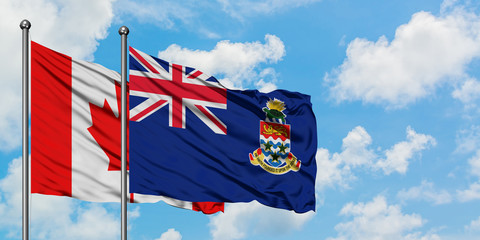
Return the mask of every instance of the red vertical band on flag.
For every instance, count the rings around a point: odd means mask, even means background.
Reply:
[[[32,41],[31,46],[31,152],[31,192],[52,195],[71,196],[72,174],[72,159],[71,155],[72,139],[71,122],[72,124],[72,111],[71,107],[72,97],[71,93],[72,85],[72,63],[70,57],[47,48]]]
[[[220,211],[224,212],[224,203],[222,202],[192,202],[192,210],[196,211],[200,211],[204,213],[205,214],[212,214]]]
[[[173,127],[182,128],[183,126],[183,102],[182,104],[183,99],[180,96],[176,95],[172,95],[172,125]],[[173,64],[172,65],[172,82],[176,85],[180,86],[183,81],[182,77],[183,73],[183,69],[181,65]]]

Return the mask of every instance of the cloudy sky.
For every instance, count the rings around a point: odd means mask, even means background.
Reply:
[[[129,239],[147,239],[164,240],[197,239],[229,240],[240,239],[406,239],[410,240],[457,239],[480,239],[480,2],[469,0],[393,0],[389,1],[321,0],[218,0],[204,1],[146,0],[142,1],[120,0],[1,0],[0,5],[0,73],[0,229],[0,239],[20,239],[21,235],[21,40],[20,20],[27,18],[32,22],[31,39],[75,58],[96,62],[116,71],[120,70],[120,46],[119,27],[126,24],[130,29],[129,44],[142,51],[166,60],[195,67],[215,76],[229,87],[263,90],[286,89],[311,95],[318,128],[317,177],[316,183],[317,211],[299,214],[263,206],[255,202],[226,205],[225,212],[210,216],[169,206],[164,203],[129,205]],[[120,235],[120,206],[116,203],[103,204],[84,202],[69,198],[32,195],[31,239],[118,239]]]

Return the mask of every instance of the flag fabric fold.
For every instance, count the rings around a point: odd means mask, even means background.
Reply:
[[[315,187],[316,165],[315,156],[317,145],[316,123],[309,96],[300,93],[281,90],[265,93],[254,90],[233,90],[225,88],[215,78],[196,69],[168,62],[130,48],[130,165],[130,191],[135,193],[166,196],[187,201],[236,202],[249,202],[255,200],[265,205],[294,211],[300,213],[315,210]]]
[[[31,48],[31,192],[50,195],[67,196],[89,201],[102,202],[120,202],[120,148],[121,144],[120,103],[120,75],[116,72],[94,63],[73,59],[66,55],[54,51],[32,41]],[[198,203],[190,201],[183,201],[168,197],[131,193],[128,201],[139,203],[164,201],[171,205],[208,213],[223,211],[223,203]]]

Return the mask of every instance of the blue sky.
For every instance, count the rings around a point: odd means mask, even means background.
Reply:
[[[149,54],[175,62],[196,67],[215,76],[228,86],[269,91],[277,88],[300,92],[311,95],[318,128],[317,177],[316,185],[317,209],[315,213],[297,214],[252,203],[226,204],[225,213],[208,216],[159,203],[155,204],[129,205],[129,239],[332,239],[480,239],[480,70],[480,5],[477,1],[435,0],[416,1],[412,0],[370,1],[336,0],[182,1],[164,0],[160,1],[100,0],[77,1],[33,0],[5,0],[0,3],[1,55],[0,126],[0,239],[17,239],[21,237],[21,182],[20,178],[21,134],[21,32],[18,25],[24,17],[32,21],[31,38],[36,41],[75,58],[93,61],[113,70],[120,70],[120,46],[119,27],[125,25],[130,28],[129,45]],[[84,202],[68,198],[33,195],[31,232],[34,239],[118,239],[120,232],[120,209],[117,203],[101,204]]]

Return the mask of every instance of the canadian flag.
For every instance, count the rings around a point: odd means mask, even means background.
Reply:
[[[31,48],[31,192],[50,195],[68,196],[87,201],[104,202],[119,202],[121,194],[120,179],[121,126],[120,121],[120,76],[117,72],[107,69],[100,65],[79,60],[74,60],[70,57],[52,50],[32,41]],[[178,207],[200,211],[209,214],[224,210],[224,203],[202,202],[204,203],[182,201],[162,196],[154,196],[131,193],[128,201],[138,203],[164,201],[169,204]]]

